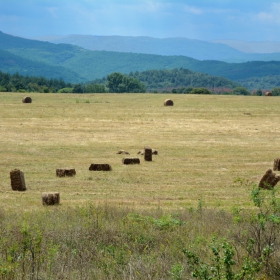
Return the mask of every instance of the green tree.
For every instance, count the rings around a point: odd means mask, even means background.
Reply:
[[[81,84],[76,84],[76,86],[75,84],[72,92],[75,93],[84,93],[84,86]]]
[[[107,76],[107,85],[109,89],[110,92],[119,92],[119,88],[122,83],[124,75],[120,73],[116,72]]]
[[[193,94],[211,94],[211,93],[208,89],[204,88],[195,88],[193,89],[188,93]]]
[[[262,94],[263,94],[261,89],[259,89],[253,94],[257,96],[262,96]]]
[[[280,96],[280,87],[275,87],[277,88],[273,88],[271,92],[272,92],[273,96]]]
[[[89,93],[105,93],[106,91],[106,89],[104,85],[100,84],[87,84],[86,87],[86,92]]]
[[[136,93],[145,92],[145,87],[138,79],[116,72],[107,76],[107,88],[108,86],[110,92],[114,92],[119,93],[127,92],[129,93],[134,92]]]
[[[250,91],[244,87],[237,87],[233,89],[233,94],[238,95],[251,95]]]

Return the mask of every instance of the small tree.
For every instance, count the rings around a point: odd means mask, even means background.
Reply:
[[[238,95],[251,95],[250,91],[244,87],[237,87],[233,89],[233,94]]]
[[[84,93],[84,88],[82,84],[76,84],[76,86],[75,84],[72,92],[75,93]]]
[[[275,87],[277,88],[272,89],[272,91],[271,91],[273,96],[280,96],[280,87]]]
[[[253,94],[257,96],[262,96],[263,93],[261,89],[259,89]]]
[[[211,94],[211,93],[208,89],[201,87],[203,88],[195,88],[190,91],[189,94]]]
[[[122,93],[125,92],[145,92],[145,88],[144,86],[138,79],[124,75],[120,73],[115,72],[107,76],[107,88],[108,86],[110,92]]]

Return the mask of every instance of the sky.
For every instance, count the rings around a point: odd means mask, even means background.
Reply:
[[[280,0],[0,0],[0,31],[9,34],[28,38],[32,38],[50,35],[67,35],[74,34],[107,36],[108,35],[135,36],[148,36],[158,38],[167,38],[182,37],[200,40],[227,40],[256,41],[280,41]]]

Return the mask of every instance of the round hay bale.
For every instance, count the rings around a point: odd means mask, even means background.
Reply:
[[[261,188],[270,190],[274,188],[276,184],[280,181],[280,176],[275,173],[270,169],[268,169],[261,179],[258,187]]]
[[[24,97],[22,100],[23,103],[32,103],[32,101],[31,97]]]
[[[173,106],[174,104],[172,100],[170,99],[166,99],[164,102],[164,106]]]
[[[45,205],[55,205],[60,203],[60,194],[57,192],[53,192],[55,193],[43,193],[42,196],[42,204]]]
[[[269,91],[265,93],[265,96],[273,96],[272,92]]]
[[[276,158],[274,161],[274,163],[273,170],[276,171],[280,171],[280,158]]]

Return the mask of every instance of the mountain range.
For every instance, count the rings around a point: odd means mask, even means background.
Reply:
[[[176,38],[172,40],[162,41],[162,49],[156,39],[154,41],[158,48],[158,54],[147,54],[143,53],[145,49],[145,41],[150,40],[149,36],[137,38],[139,45],[143,45],[143,50],[139,46],[136,52],[128,52],[131,47],[136,45],[133,42],[125,44],[126,52],[120,48],[121,43],[119,43],[119,51],[97,50],[91,50],[73,44],[59,43],[56,44],[43,41],[27,39],[10,35],[0,32],[0,70],[11,74],[17,72],[22,75],[37,76],[43,76],[47,78],[61,78],[68,82],[75,83],[91,81],[102,78],[113,72],[120,72],[127,75],[131,72],[159,69],[158,70],[166,69],[183,68],[216,76],[221,76],[237,82],[246,80],[246,84],[253,86],[249,79],[260,79],[270,76],[275,76],[280,74],[280,61],[251,61],[239,63],[228,63],[223,61],[213,60],[199,60],[189,56],[195,53],[195,48],[197,55],[208,50],[209,56],[219,52],[225,56],[228,49],[233,50],[231,54],[237,54],[241,52],[223,44],[201,42],[191,41],[192,48],[185,48],[181,46],[180,51],[185,51],[185,55],[174,54],[170,55],[163,54],[164,50],[171,52],[175,50],[178,43],[182,42],[180,38]],[[107,45],[111,47],[112,43],[111,39],[115,40],[115,47],[118,46],[117,42],[123,42],[121,37],[115,36],[111,36],[114,38],[108,38]],[[78,36],[80,39],[81,43],[83,38]],[[193,50],[187,53],[187,49]],[[171,45],[165,43],[169,41]],[[274,55],[272,54],[262,54],[265,55]],[[213,46],[217,46],[216,50]],[[142,44],[140,39],[143,39]]]
[[[128,36],[104,36],[82,35],[70,35],[66,36],[53,36],[37,37],[36,40],[46,41],[57,44],[65,43],[79,46],[88,50],[97,51],[102,51],[125,52],[151,54],[170,56],[178,55],[191,57],[200,60],[217,60],[227,62],[265,61],[280,60],[280,42],[247,42],[228,40],[206,41],[189,39],[187,38],[166,38],[162,39],[142,36],[138,37]]]

